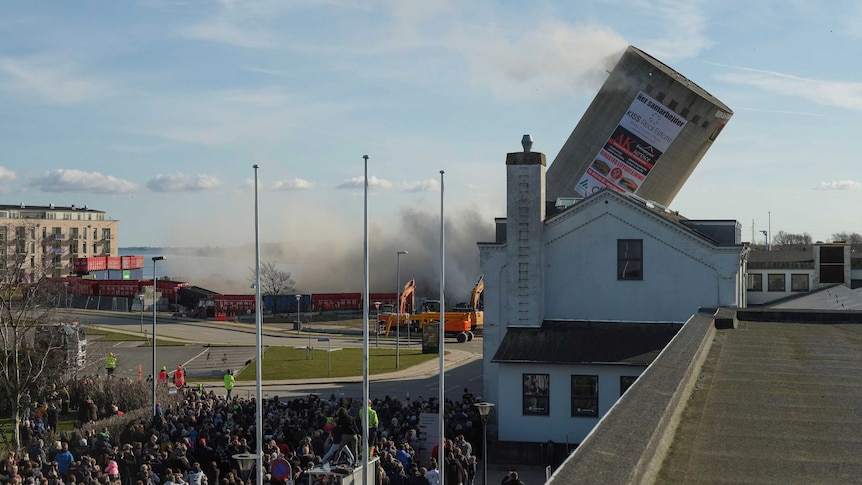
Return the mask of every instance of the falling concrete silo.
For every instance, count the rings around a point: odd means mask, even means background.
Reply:
[[[699,86],[656,59],[633,46],[629,46],[549,168],[547,174],[547,200],[554,201],[561,197],[585,197],[605,187],[622,192],[632,192],[643,198],[668,206],[733,114],[726,105]]]

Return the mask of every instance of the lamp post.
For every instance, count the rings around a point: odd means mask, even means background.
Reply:
[[[157,376],[156,352],[157,348],[156,343],[156,326],[157,322],[156,303],[157,285],[156,270],[157,262],[165,259],[165,256],[152,256],[153,266],[153,284],[152,333],[152,406],[153,416],[156,416],[156,403]]]
[[[400,277],[400,259],[401,255],[405,255],[409,253],[405,250],[398,250],[396,258],[396,289],[397,293],[396,310],[396,368],[400,368],[400,328],[401,324],[400,319],[400,302],[401,298]]]
[[[144,333],[143,318],[145,297],[142,293],[139,297],[140,303],[140,317],[141,315],[140,322],[140,329],[142,334]]]
[[[491,411],[494,406],[493,403],[486,402],[474,403],[479,413],[483,424],[483,485],[487,485],[488,482],[487,477],[487,467],[489,455],[487,445],[487,422]]]
[[[297,315],[296,328],[297,332],[302,330],[301,326],[300,311],[300,306],[301,296],[302,295],[299,294],[295,295],[295,296],[297,308]]]
[[[375,318],[376,326],[376,332],[375,347],[379,347],[379,334],[380,326],[379,313],[379,309],[381,304],[382,303],[378,301],[374,303],[376,310],[376,320]]]

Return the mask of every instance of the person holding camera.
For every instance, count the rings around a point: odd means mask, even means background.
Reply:
[[[509,471],[505,477],[501,480],[501,485],[525,485],[524,482],[519,479],[519,475],[517,471]]]

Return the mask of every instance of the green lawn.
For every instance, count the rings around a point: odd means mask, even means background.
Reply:
[[[317,348],[312,353],[314,359],[306,359],[306,349],[295,349],[291,347],[268,347],[264,353],[262,367],[263,380],[273,380],[357,376],[363,373],[363,348],[346,348],[328,353],[323,349]],[[369,362],[369,374],[380,374],[396,371],[395,363],[396,353],[395,349],[370,349]],[[422,354],[420,350],[403,350],[399,352],[400,370],[420,363],[439,358],[438,354]],[[255,380],[255,366],[253,362],[237,375],[237,380]],[[330,371],[330,360],[327,354],[331,357],[331,374]]]

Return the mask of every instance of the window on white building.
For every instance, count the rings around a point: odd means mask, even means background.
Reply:
[[[807,274],[791,274],[791,292],[809,292],[809,278]]]
[[[786,292],[786,274],[767,274],[768,286],[768,292]]]
[[[571,375],[571,416],[576,417],[580,416],[593,417],[598,417],[598,376],[592,375]]]
[[[630,240],[622,239],[618,241],[618,263],[617,280],[643,280],[643,240]]]
[[[550,378],[549,374],[523,374],[523,415],[549,415],[549,390]]]
[[[747,291],[763,291],[763,275],[758,273],[748,273],[747,276]]]

